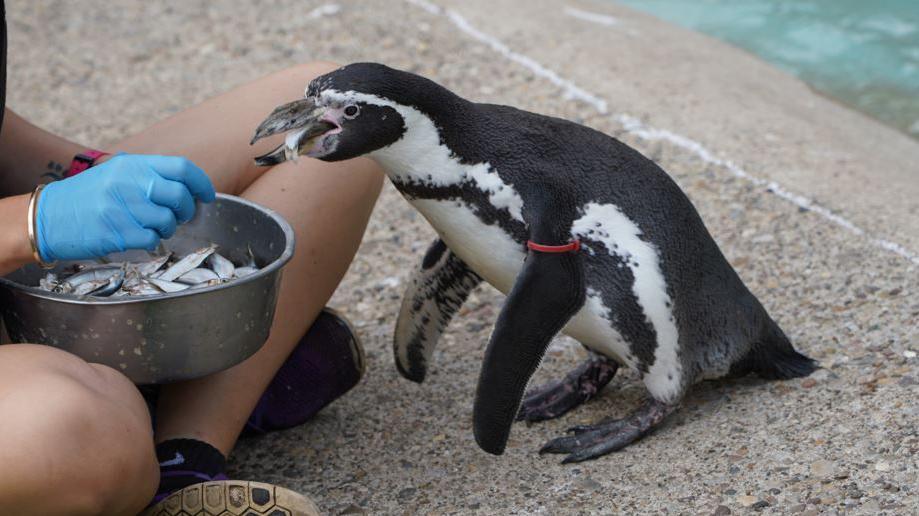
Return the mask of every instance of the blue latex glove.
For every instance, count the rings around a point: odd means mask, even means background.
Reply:
[[[167,239],[175,233],[177,224],[189,221],[195,213],[195,199],[205,202],[214,201],[215,191],[207,175],[188,159],[180,157],[120,154],[76,176],[46,185],[39,198],[36,216],[36,245],[43,261],[87,259],[129,249],[155,249],[161,239]]]

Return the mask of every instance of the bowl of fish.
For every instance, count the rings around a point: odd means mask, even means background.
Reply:
[[[183,225],[155,251],[132,251],[109,255],[101,260],[57,263],[50,271],[31,264],[0,278],[0,298],[6,330],[12,341],[45,344],[64,349],[90,362],[105,364],[120,371],[137,384],[166,383],[200,377],[231,367],[255,353],[265,343],[274,315],[282,269],[294,252],[294,234],[288,223],[273,211],[238,197],[220,194],[212,204],[199,204],[195,219]]]

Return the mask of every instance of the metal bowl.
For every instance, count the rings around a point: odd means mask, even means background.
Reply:
[[[46,344],[68,351],[90,362],[105,364],[120,371],[137,384],[165,383],[200,377],[231,367],[255,353],[267,339],[275,310],[282,269],[294,252],[294,234],[288,223],[275,212],[240,198],[221,194],[213,204],[199,204],[195,219],[179,228],[175,235],[164,243],[167,249],[182,255],[212,243],[219,244],[218,252],[236,261],[247,255],[249,247],[261,269],[256,273],[221,285],[156,296],[107,298],[75,297],[51,293],[34,287],[47,272],[36,265],[26,266],[0,279],[0,300],[7,330],[12,341]],[[110,261],[139,260],[146,255],[140,252],[110,254]],[[53,272],[64,271],[68,264],[59,264]]]

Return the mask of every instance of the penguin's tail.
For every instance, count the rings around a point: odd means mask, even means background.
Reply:
[[[808,376],[819,367],[817,362],[795,350],[790,341],[778,325],[769,318],[763,336],[755,345],[746,358],[751,370],[763,378],[772,380],[796,378]]]

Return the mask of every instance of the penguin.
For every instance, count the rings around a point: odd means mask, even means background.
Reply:
[[[366,156],[376,161],[403,196],[428,220],[440,237],[430,245],[403,299],[395,330],[394,355],[399,372],[411,381],[423,381],[438,339],[471,291],[484,280],[507,296],[484,354],[474,402],[473,434],[484,452],[503,454],[514,420],[538,421],[558,417],[595,396],[623,366],[638,372],[647,391],[647,400],[626,417],[574,428],[572,433],[549,441],[539,452],[565,454],[564,462],[580,462],[618,450],[641,438],[677,409],[688,388],[700,381],[755,373],[770,380],[807,376],[818,366],[797,350],[729,264],[686,195],[658,165],[617,139],[583,125],[506,106],[472,102],[423,77],[375,63],[354,63],[316,78],[307,85],[304,98],[279,107],[256,129],[253,142],[274,134],[288,133],[282,145],[254,160],[260,166],[274,165],[303,155],[331,162]],[[560,380],[527,392],[527,386],[554,335],[567,333],[590,351],[586,361]]]

